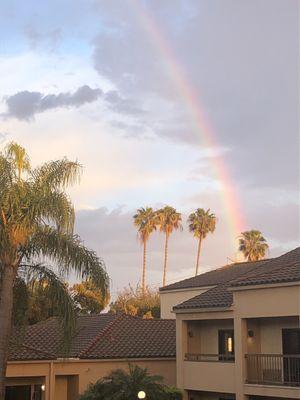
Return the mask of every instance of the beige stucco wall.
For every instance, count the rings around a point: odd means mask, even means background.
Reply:
[[[174,306],[179,304],[196,296],[203,293],[209,289],[207,288],[195,288],[197,289],[180,290],[160,292],[161,314],[161,318],[168,319],[175,319],[176,317],[172,310]]]
[[[233,294],[234,310],[235,316],[242,318],[269,317],[290,316],[300,316],[300,288],[299,284],[294,286],[270,287],[261,287],[254,289],[250,288],[246,290],[234,291]]]
[[[191,353],[214,354],[218,354],[218,331],[222,329],[233,329],[233,320],[206,320],[204,321],[193,321],[188,324],[188,332],[192,332],[192,337],[188,337],[188,352]]]
[[[88,385],[94,382],[108,374],[113,370],[119,368],[128,369],[128,362],[125,360],[97,361],[67,360],[66,361],[44,362],[8,362],[7,375],[8,378],[23,377],[32,377],[32,383],[36,381],[35,377],[42,377],[42,382],[46,384],[47,392],[45,396],[45,400],[76,400],[74,394],[67,396],[68,390],[73,385],[68,385],[68,379],[70,383],[73,375],[74,379],[78,375],[79,393],[84,392]],[[175,359],[160,359],[150,360],[144,359],[142,360],[131,360],[131,363],[138,365],[143,368],[147,368],[150,374],[160,375],[164,378],[164,382],[169,385],[176,386],[176,363]],[[49,380],[52,374],[52,382],[55,381],[55,384],[49,384],[49,390],[47,389]]]
[[[56,376],[55,381],[55,400],[64,400],[68,399],[68,377],[60,376]]]
[[[233,393],[235,392],[235,364],[228,362],[198,362],[184,361],[183,372],[183,386],[185,390],[214,391],[214,392]]]

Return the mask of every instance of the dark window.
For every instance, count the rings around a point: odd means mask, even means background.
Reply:
[[[8,386],[6,387],[5,396],[5,400],[30,400],[31,394],[31,386],[27,385],[21,386]]]
[[[219,330],[219,360],[228,361],[234,361],[234,330]]]
[[[284,380],[286,384],[300,385],[300,357],[297,357],[298,354],[300,356],[300,328],[295,328],[293,329],[282,329],[282,344],[284,359],[283,357]]]

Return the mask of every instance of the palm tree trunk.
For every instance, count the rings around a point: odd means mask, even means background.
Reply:
[[[168,244],[169,236],[166,232],[165,241],[165,246],[164,261],[163,278],[163,286],[167,285],[166,284],[166,275],[167,267],[168,251]]]
[[[142,278],[142,293],[145,294],[146,284],[146,254],[147,250],[146,246],[147,242],[145,239],[144,243],[143,252],[143,261]]]
[[[0,296],[0,361],[0,400],[4,400],[5,396],[5,381],[7,362],[9,343],[11,332],[12,311],[13,305],[13,287],[15,276],[15,268],[11,266],[5,266],[3,271],[1,287]]]
[[[198,244],[197,258],[196,265],[196,269],[195,276],[199,275],[198,274],[199,267],[200,255],[201,250],[202,236],[200,236]]]

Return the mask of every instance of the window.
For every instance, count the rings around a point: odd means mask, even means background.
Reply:
[[[219,330],[219,360],[228,361],[234,361],[234,331],[232,330]]]

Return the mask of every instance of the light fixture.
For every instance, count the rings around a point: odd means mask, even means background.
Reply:
[[[254,336],[254,331],[252,330],[248,330],[248,336],[249,338],[253,338]]]
[[[138,394],[138,399],[145,399],[146,397],[146,393],[143,391],[139,391]]]
[[[228,337],[227,344],[227,349],[230,354],[233,350],[233,344],[232,337]]]
[[[45,385],[43,385],[45,384],[41,385],[41,389],[44,393],[45,389]]]

